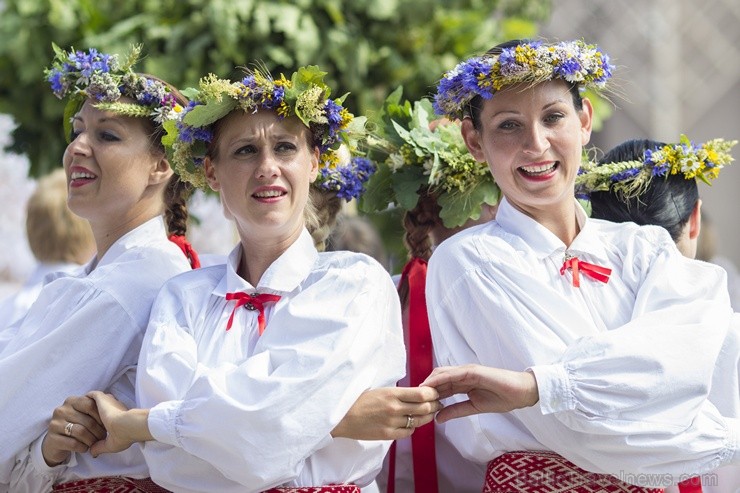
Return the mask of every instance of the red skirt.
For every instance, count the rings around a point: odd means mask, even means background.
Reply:
[[[562,492],[581,493],[663,493],[663,488],[647,488],[627,484],[610,475],[587,472],[556,453],[545,451],[518,451],[506,453],[489,462],[483,489],[483,493],[558,493]]]
[[[93,478],[58,484],[53,487],[53,492],[72,493],[170,493],[169,491],[159,486],[149,478],[143,479],[135,479],[123,477],[104,477],[102,478]],[[263,493],[360,493],[360,488],[354,485],[327,485],[329,486],[284,488],[273,488]]]
[[[169,493],[169,491],[159,486],[149,478],[139,479],[135,479],[118,476],[110,477],[93,478],[75,481],[54,485],[52,492],[73,493],[89,493],[93,492],[102,493]]]
[[[262,493],[362,493],[359,487],[355,485],[328,485],[326,486],[319,486],[311,487],[313,486],[299,487],[289,487],[273,488]]]

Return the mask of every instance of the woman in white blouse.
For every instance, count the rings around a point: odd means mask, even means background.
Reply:
[[[684,154],[684,158],[712,154],[715,160],[729,161],[728,149],[737,143],[716,139],[700,144],[691,142],[684,137],[679,143],[665,143],[644,139],[628,140],[607,151],[596,166],[590,163],[583,166],[576,181],[576,195],[588,200],[591,210],[591,217],[619,223],[624,222],[659,226],[668,231],[680,252],[688,258],[695,258],[702,224],[701,203],[697,181],[693,171],[672,173],[671,167],[665,165],[671,156]],[[737,397],[740,374],[740,314],[736,313],[733,318],[734,327],[729,330],[717,359],[708,398],[725,417],[740,418],[740,402]],[[679,484],[676,490],[683,493],[686,488],[701,485],[704,493],[735,493],[740,481],[740,466],[736,465],[714,470],[701,479],[696,477]]]
[[[352,133],[352,115],[330,96],[318,67],[304,67],[287,79],[276,79],[256,70],[237,83],[211,77],[201,80],[196,106],[183,117],[175,153],[184,172],[192,171],[192,180],[217,190],[235,222],[240,239],[225,265],[213,266],[179,276],[166,284],[155,305],[139,362],[137,385],[138,409],[125,410],[101,393],[93,394],[109,437],[91,447],[94,454],[125,449],[133,442],[145,441],[144,451],[153,481],[174,491],[229,492],[289,491],[298,487],[317,487],[311,491],[357,491],[374,480],[390,443],[332,437],[332,431],[362,393],[369,388],[392,385],[404,374],[405,360],[399,302],[389,275],[378,263],[366,255],[347,252],[318,253],[306,228],[310,211],[309,188],[316,178],[339,193],[358,189],[364,174],[362,161],[340,179],[333,175],[334,147]],[[208,144],[202,168],[191,163],[199,145],[187,133],[199,131]]]
[[[162,133],[161,119],[180,110],[175,90],[161,81],[134,73],[131,66],[138,53],[133,53],[124,66],[115,55],[102,54],[93,49],[88,52],[58,52],[48,77],[56,96],[68,98],[67,114],[73,117],[64,124],[71,137],[63,158],[68,185],[68,207],[90,223],[97,249],[96,257],[75,273],[58,273],[48,278],[35,303],[13,329],[16,333],[0,347],[0,491],[45,491],[56,481],[102,475],[147,477],[146,466],[138,446],[114,461],[94,460],[88,455],[71,454],[84,451],[97,439],[87,432],[88,427],[103,433],[102,427],[95,428],[88,417],[69,406],[65,415],[51,413],[69,397],[102,388],[131,405],[134,401],[134,374],[141,343],[155,296],[166,280],[191,268],[182,250],[168,239],[168,234],[184,235],[186,216],[182,184],[173,172],[159,138]],[[183,236],[172,239],[185,246]],[[46,462],[42,456],[42,447],[48,451]]]
[[[472,155],[487,162],[504,196],[494,222],[464,231],[442,244],[430,258],[427,299],[437,361],[442,365],[425,381],[444,397],[463,393],[437,415],[463,456],[489,464],[486,491],[508,490],[517,482],[523,491],[548,481],[553,489],[606,483],[626,491],[649,491],[740,460],[740,422],[722,415],[707,398],[717,357],[725,340],[732,315],[723,271],[683,257],[665,230],[589,219],[572,195],[583,148],[590,138],[592,105],[578,93],[581,86],[600,88],[612,71],[606,55],[580,41],[549,45],[514,41],[498,47],[486,55],[461,63],[440,82],[436,103],[441,112],[464,119],[461,130]]]

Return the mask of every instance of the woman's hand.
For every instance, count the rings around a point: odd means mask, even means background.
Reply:
[[[63,405],[55,409],[48,427],[48,431],[42,442],[42,454],[47,464],[52,467],[67,461],[73,452],[86,453],[92,445],[106,436],[106,432],[98,415],[95,401],[87,396],[74,396],[66,399]]]
[[[107,432],[107,436],[93,444],[90,449],[91,454],[96,458],[99,454],[119,452],[127,449],[135,442],[152,440],[153,438],[149,431],[147,422],[148,410],[140,409],[128,409],[112,395],[97,391],[93,391],[86,395],[96,403],[98,414]]]
[[[430,387],[388,387],[368,390],[361,394],[345,416],[332,432],[333,437],[341,437],[360,440],[392,440],[405,438],[411,435],[415,428],[431,422],[434,418],[434,414],[442,408],[437,391]]]
[[[441,423],[452,419],[486,412],[501,413],[535,405],[539,400],[537,383],[534,374],[530,372],[519,372],[477,365],[464,365],[466,366],[436,368],[421,385],[437,388],[441,399],[458,394],[467,394],[469,400],[446,406],[437,416],[437,421]]]

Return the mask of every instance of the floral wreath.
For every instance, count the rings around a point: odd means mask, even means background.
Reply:
[[[60,99],[69,98],[64,111],[64,128],[68,139],[71,134],[71,119],[79,111],[86,98],[96,102],[95,108],[131,117],[147,117],[159,124],[176,119],[183,109],[177,102],[169,87],[161,81],[134,72],[133,67],[139,59],[142,49],[141,45],[134,45],[124,61],[120,62],[118,55],[101,53],[93,48],[86,52],[72,50],[65,51],[52,44],[55,55],[51,68],[45,69],[45,76],[54,94]],[[118,101],[123,96],[134,99],[137,103],[127,103]]]
[[[368,189],[361,202],[362,209],[369,212],[386,210],[390,203],[410,211],[417,205],[420,192],[426,188],[436,199],[441,208],[440,217],[447,228],[461,227],[468,219],[479,219],[483,204],[497,205],[500,195],[500,190],[493,180],[487,165],[476,161],[468,151],[461,134],[459,122],[439,121],[433,130],[429,127],[434,114],[430,100],[423,99],[412,104],[408,101],[401,104],[402,87],[388,96],[375,124],[376,130],[368,137],[369,157],[378,164],[378,170],[367,185]]]
[[[364,118],[356,118],[341,104],[346,96],[336,99],[329,98],[331,90],[322,80],[326,74],[316,66],[298,68],[289,81],[283,74],[275,80],[267,71],[260,69],[251,69],[241,81],[233,82],[210,74],[200,80],[198,89],[190,88],[183,92],[191,101],[178,120],[165,122],[166,135],[162,142],[172,147],[172,163],[182,178],[203,189],[207,186],[202,164],[208,145],[213,137],[213,125],[238,107],[251,114],[262,109],[275,111],[280,117],[296,116],[310,129],[320,149],[320,173],[314,185],[322,189],[336,192],[339,197],[349,199],[362,193],[363,185],[373,171],[372,166],[364,159],[340,159],[340,147],[343,143],[354,153],[357,149],[357,141],[364,137]]]
[[[488,54],[468,59],[446,73],[439,83],[434,102],[435,111],[452,119],[463,119],[471,102],[477,95],[489,100],[497,90],[505,86],[520,83],[528,83],[535,84],[557,78],[588,88],[599,90],[605,87],[607,80],[611,77],[614,66],[609,63],[609,57],[594,45],[578,40],[548,44],[538,41],[524,42],[515,46],[504,48],[500,54]]]
[[[710,180],[717,178],[721,169],[734,161],[729,151],[738,141],[727,141],[723,139],[714,139],[701,144],[694,144],[685,135],[681,135],[679,143],[646,150],[641,161],[631,161],[608,163],[600,165],[593,162],[583,162],[576,180],[576,195],[585,196],[592,192],[613,190],[625,201],[643,194],[655,177],[683,174],[685,179],[698,179],[710,185]]]

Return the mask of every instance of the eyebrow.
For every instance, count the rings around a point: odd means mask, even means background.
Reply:
[[[102,117],[97,120],[97,123],[105,123],[109,122],[114,123],[121,125],[122,125],[121,119],[117,117]],[[72,119],[77,121],[84,122],[84,120],[81,116],[77,115],[75,115]]]
[[[491,118],[497,117],[497,116],[505,114],[512,114],[517,115],[522,113],[514,110],[506,109],[498,112],[492,115]],[[544,105],[540,110],[545,110],[552,106],[565,102],[565,99],[559,98],[555,100]]]

